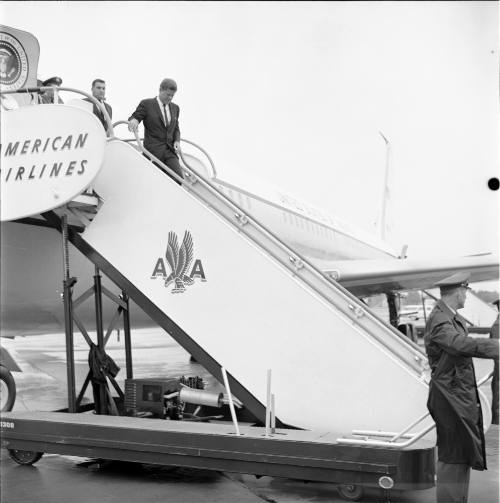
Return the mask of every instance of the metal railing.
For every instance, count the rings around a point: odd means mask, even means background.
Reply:
[[[54,90],[54,104],[58,104],[57,99],[58,93],[61,91],[71,92],[85,96],[92,103],[97,106],[104,116],[107,126],[107,131],[111,140],[114,138],[114,134],[113,125],[106,109],[103,104],[91,95],[83,91],[77,89],[66,87],[61,87],[55,88],[52,86],[39,86],[35,87],[21,88],[17,90],[1,91],[0,95],[17,94],[39,94],[44,91],[50,90]]]
[[[209,162],[212,173],[210,179],[217,178],[217,171],[214,163],[207,151],[193,141],[181,138],[180,141],[188,144],[193,146],[200,151],[205,155]],[[142,151],[141,143],[144,139],[139,137],[138,133],[136,131],[135,138],[131,139],[122,139],[122,141],[129,142],[136,142],[140,150]],[[184,154],[181,149],[179,153],[180,154],[182,161],[192,170],[196,172],[187,162],[184,157]],[[128,121],[124,120],[120,120],[114,123],[113,122],[113,127],[124,124],[124,125],[128,125]]]
[[[370,430],[353,430],[351,435],[365,437],[360,439],[344,438],[337,438],[337,442],[342,444],[357,445],[380,447],[389,447],[401,449],[411,445],[420,439],[436,427],[434,423],[416,433],[410,435],[408,432],[424,420],[430,417],[430,413],[426,412],[416,420],[398,433],[393,432]],[[490,379],[494,375],[492,371],[479,380],[476,384],[478,388]],[[367,437],[390,437],[389,440],[372,440]],[[409,439],[403,442],[395,442],[401,438]]]

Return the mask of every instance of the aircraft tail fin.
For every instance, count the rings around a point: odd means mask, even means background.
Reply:
[[[384,181],[380,214],[378,220],[375,224],[381,239],[385,241],[389,238],[393,228],[392,215],[392,197],[391,190],[393,174],[392,165],[392,147],[389,141],[383,133],[380,130],[379,133],[385,143],[386,148]]]

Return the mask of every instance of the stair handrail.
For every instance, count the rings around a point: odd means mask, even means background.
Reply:
[[[189,144],[195,147],[203,153],[207,158],[209,160],[212,171],[212,174],[211,178],[217,178],[217,173],[215,165],[210,156],[201,146],[190,140],[185,139],[181,138],[180,142],[184,142]],[[191,169],[193,169],[187,163],[184,158],[182,150],[181,149],[180,153],[182,161]]]
[[[142,151],[141,139],[140,139],[138,134],[136,131],[135,138],[133,139],[122,140],[122,141],[129,142],[136,141],[138,148]],[[126,120],[120,120],[113,123],[113,127],[115,127],[123,124],[128,125],[128,121]]]
[[[56,92],[63,91],[71,92],[85,96],[89,101],[98,107],[105,119],[107,126],[107,130],[110,139],[115,138],[112,121],[104,105],[92,95],[78,89],[67,87],[58,87]],[[54,89],[54,86],[38,86],[34,87],[21,88],[16,90],[0,91],[0,95],[13,94],[39,94],[43,91]],[[58,105],[60,103],[53,103]]]
[[[180,148],[179,153],[185,165],[184,171],[187,175],[185,179],[181,177],[146,149],[142,145],[137,129],[133,132],[141,153],[180,184],[189,190],[193,190],[189,187],[199,182],[211,193],[215,195],[236,211],[235,217],[245,224],[252,223],[255,228],[259,230],[289,255],[290,261],[297,271],[305,265],[317,278],[333,285],[338,291],[349,299],[353,303],[347,305],[348,309],[340,311],[352,321],[356,322],[359,317],[366,315],[377,324],[395,336],[394,341],[402,345],[412,353],[414,359],[409,359],[400,354],[385,341],[376,334],[371,333],[372,337],[397,357],[411,367],[414,371],[418,372],[421,380],[426,383],[425,374],[428,365],[426,356],[419,346],[406,338],[403,334],[390,325],[386,323],[373,313],[356,297],[342,286],[332,277],[324,274],[308,260],[301,257],[268,228],[253,217],[225,194],[208,179],[189,164],[184,158]],[[324,296],[320,291],[315,290],[319,295]],[[128,121],[118,121],[122,123]]]
[[[390,447],[405,448],[411,445],[421,438],[434,428],[435,428],[435,422],[422,430],[414,434],[408,434],[409,431],[424,420],[430,416],[430,412],[426,412],[416,420],[398,433],[378,431],[360,430],[352,430],[353,435],[369,437],[367,436],[392,437],[387,441],[371,440],[367,438],[363,439],[336,438],[338,443],[354,445],[361,445],[379,447]],[[494,376],[492,370],[476,382],[477,389]],[[400,438],[409,438],[404,442],[395,442]]]
[[[193,146],[199,150],[205,155],[209,162],[212,172],[210,179],[217,178],[217,171],[214,163],[211,157],[206,150],[196,143],[192,141],[187,139],[181,138],[180,141],[189,144]],[[122,141],[129,142],[136,141],[140,148],[140,143],[143,139],[137,134],[134,139],[122,139]],[[128,121],[124,120],[120,120],[112,124],[115,127],[119,125],[124,124],[128,125]],[[185,154],[181,151],[180,153],[182,161],[187,164],[183,156]],[[192,169],[192,167],[189,168]]]

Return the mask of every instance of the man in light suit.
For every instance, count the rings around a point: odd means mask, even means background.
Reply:
[[[180,147],[179,112],[179,106],[175,104],[171,101],[177,90],[177,86],[174,80],[166,78],[161,82],[158,96],[154,98],[145,99],[140,102],[137,108],[129,119],[128,127],[130,131],[137,131],[138,125],[143,120],[145,129],[144,148],[165,164],[181,178],[183,178],[182,171],[179,162],[177,153]]]
[[[104,80],[100,79],[95,79],[92,83],[91,91],[94,98],[101,102],[109,116],[110,120],[112,117],[112,108],[109,104],[105,102],[105,95],[106,85]],[[108,125],[104,116],[101,110],[93,103],[93,112],[102,124],[107,133],[108,137],[110,135],[110,131],[108,131]],[[89,101],[91,100],[85,97],[84,101]]]

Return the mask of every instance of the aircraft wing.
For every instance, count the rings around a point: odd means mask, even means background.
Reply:
[[[399,290],[425,289],[432,288],[436,282],[457,272],[468,272],[470,276],[470,283],[476,282],[499,279],[499,263],[498,256],[491,254],[486,254],[455,258],[432,259],[387,259],[367,260],[327,261],[316,259],[309,259],[326,274],[337,280],[346,288],[354,294],[359,297]]]

